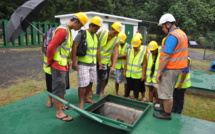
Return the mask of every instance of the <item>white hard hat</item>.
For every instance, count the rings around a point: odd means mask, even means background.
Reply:
[[[173,15],[169,13],[165,13],[167,14],[162,15],[159,21],[158,27],[159,26],[160,26],[165,23],[168,22],[176,22],[176,21]]]

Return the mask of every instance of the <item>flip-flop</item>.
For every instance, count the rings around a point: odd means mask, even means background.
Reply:
[[[62,120],[70,116],[67,115],[63,117],[60,117],[62,118],[56,117],[56,118],[61,120],[64,121],[68,122],[73,121],[73,117],[71,120]]]

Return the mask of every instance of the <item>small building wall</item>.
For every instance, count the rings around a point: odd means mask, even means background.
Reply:
[[[134,19],[125,17],[118,16],[109,14],[96,12],[91,11],[89,12],[85,12],[87,15],[89,20],[85,27],[82,27],[82,29],[88,29],[90,22],[90,21],[94,16],[98,16],[102,18],[103,20],[103,27],[101,27],[98,31],[98,32],[102,30],[103,29],[110,29],[112,23],[117,21],[122,23],[123,27],[122,30],[127,36],[127,40],[126,40],[130,45],[130,42],[134,34],[137,32],[138,28],[138,22],[141,22],[141,20]],[[71,19],[74,14],[66,14],[62,15],[56,15],[55,18],[59,18],[60,19],[60,23],[63,24],[67,23]],[[75,38],[78,32],[79,31],[76,31],[72,30],[73,39]]]

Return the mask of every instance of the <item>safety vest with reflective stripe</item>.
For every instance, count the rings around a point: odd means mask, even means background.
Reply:
[[[86,63],[92,63],[96,64],[96,58],[98,43],[98,39],[96,34],[93,34],[93,39],[91,33],[90,34],[88,30],[86,30],[86,39],[87,45],[87,49],[86,53],[87,52],[85,56],[80,56],[78,57],[78,61],[80,61]]]
[[[149,53],[147,59],[147,65],[146,78],[146,82],[151,83],[152,82],[153,83],[157,83],[156,78],[157,73],[159,65],[160,52],[159,47],[158,52],[157,58],[155,62],[155,67],[153,75],[151,77],[151,70],[153,63],[153,57],[152,53]]]
[[[189,68],[189,72],[187,73],[185,78],[182,84],[182,87],[180,88],[187,88],[191,87],[190,73],[190,66]],[[180,74],[177,81],[175,85],[175,88],[177,88],[181,80],[182,76],[182,74]],[[189,67],[191,63],[191,60],[192,59],[188,58],[189,64],[188,63]],[[182,71],[182,73],[183,73],[183,72]]]
[[[179,29],[176,29],[171,32],[167,35],[167,39],[169,35],[172,35],[176,37],[178,41],[178,43],[175,48],[173,54],[172,54],[170,59],[165,68],[168,69],[181,69],[187,67],[188,62],[187,57],[188,59],[188,40],[186,35],[182,30],[178,28]],[[164,53],[162,50],[160,57],[160,63],[161,61],[161,60],[164,54]],[[164,44],[162,44],[162,48],[165,48]]]
[[[58,46],[54,55],[54,56],[53,60],[57,61],[59,65],[64,66],[66,66],[70,61],[70,50],[72,46],[73,42],[71,32],[69,28],[67,28],[69,27],[65,25],[61,25],[58,27],[57,28],[54,33],[53,36],[53,38],[55,33],[59,28],[66,29],[67,31],[67,36],[65,40],[66,41],[64,41]]]
[[[128,47],[127,43],[125,43],[123,47],[120,45],[119,44],[118,53],[120,55],[125,55],[127,53]],[[117,68],[115,69],[119,69],[124,68],[124,64],[126,59],[124,58],[119,58],[116,63],[115,67]]]
[[[51,68],[49,67],[47,67],[47,58],[44,54],[44,59],[43,68],[44,72],[48,74],[51,74]]]
[[[108,64],[109,61],[116,45],[118,41],[118,38],[116,36],[112,38],[109,42],[107,42],[108,36],[108,30],[103,30],[100,35],[99,39],[100,45],[100,50],[101,60],[102,64]]]
[[[127,54],[128,58],[127,64],[126,77],[130,78],[128,77],[130,77],[134,79],[141,79],[142,77],[142,65],[146,49],[144,46],[141,46],[139,51],[136,55],[135,57],[134,54],[134,50],[133,48],[129,50],[128,51],[128,56]]]

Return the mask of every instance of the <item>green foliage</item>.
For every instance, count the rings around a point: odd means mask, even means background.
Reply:
[[[83,11],[83,12],[88,11],[94,11],[98,12],[111,14],[138,19],[156,22],[158,22],[160,18],[163,14],[168,12],[173,14],[177,21],[177,25],[185,31],[189,33],[202,33],[213,31],[215,30],[214,24],[215,20],[215,1],[209,0],[149,0],[91,0],[45,0],[45,5],[41,12],[38,15],[37,21],[44,21],[55,22],[56,20],[54,17],[54,15],[66,14],[78,12]],[[12,13],[14,8],[15,9],[27,0],[4,0],[0,2],[0,19],[9,19]],[[156,27],[156,25],[153,26]]]

